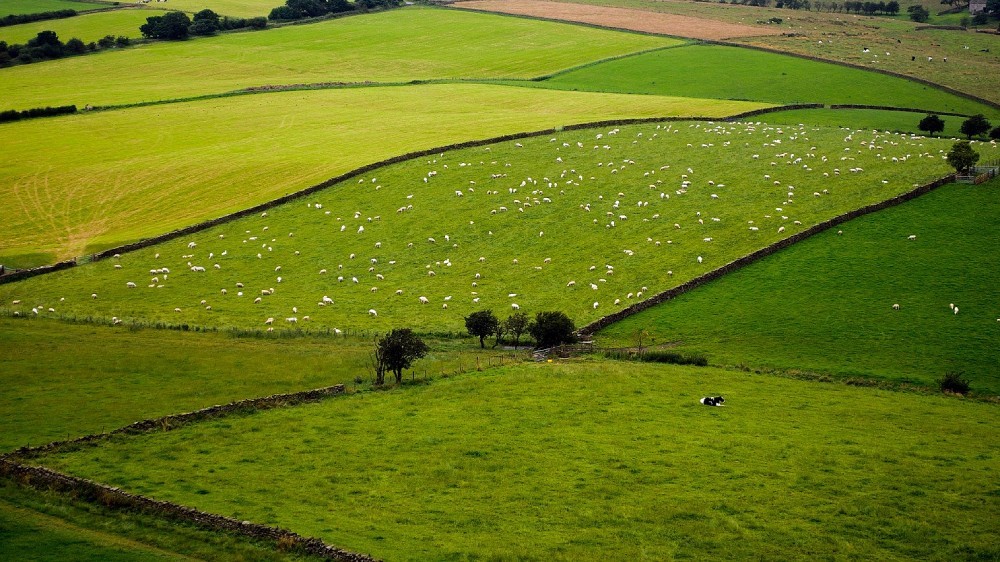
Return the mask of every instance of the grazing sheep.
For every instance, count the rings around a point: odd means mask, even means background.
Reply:
[[[368,314],[373,317],[377,317],[377,311],[374,309],[369,309]]]
[[[290,323],[297,323],[298,319],[295,317],[288,317],[290,318],[286,318],[286,321]]]
[[[900,305],[898,304],[893,304],[892,307],[894,310],[898,310],[900,309]]]
[[[136,288],[136,284],[135,283],[131,281],[126,283],[127,288]]]
[[[520,306],[516,303],[511,303],[511,308],[514,310],[519,310],[520,308]]]

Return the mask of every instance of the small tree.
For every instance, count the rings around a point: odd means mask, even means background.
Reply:
[[[390,371],[394,373],[397,384],[402,382],[402,371],[410,367],[414,361],[425,356],[430,348],[410,329],[405,328],[401,329],[395,329],[380,338],[376,336],[374,355],[376,378],[375,384],[380,385],[384,384],[385,373]]]
[[[973,166],[978,162],[980,155],[973,149],[968,141],[959,141],[954,143],[947,155],[947,159],[951,166],[955,168],[957,172],[963,172]]]
[[[576,339],[574,322],[564,313],[559,311],[537,312],[535,319],[528,327],[528,331],[534,339],[538,348],[545,348],[552,347],[566,343],[574,343]]]
[[[991,139],[998,140],[1000,140],[1000,126],[997,126],[991,130],[989,135]]]
[[[950,392],[965,395],[970,391],[970,381],[963,378],[961,372],[948,372],[943,378],[938,381],[941,392]]]
[[[66,49],[70,52],[76,54],[80,54],[86,52],[86,45],[83,41],[78,38],[71,38],[66,44]]]
[[[481,348],[485,348],[484,341],[486,337],[495,333],[499,323],[492,310],[483,310],[471,314],[465,318],[466,327],[470,335],[477,336],[480,340]]]
[[[519,311],[512,314],[506,319],[504,323],[508,333],[514,337],[514,347],[517,349],[520,337],[527,331],[529,324],[529,320],[526,314]]]
[[[927,9],[922,6],[918,5],[914,5],[907,8],[907,11],[911,20],[918,23],[924,23],[928,21],[930,13]]]
[[[919,122],[918,129],[929,134],[941,133],[944,130],[945,124],[943,120],[936,114],[929,114]]]
[[[974,136],[978,136],[983,134],[990,130],[991,126],[990,122],[981,114],[976,114],[964,121],[961,126],[960,131],[962,134],[966,134],[968,139],[970,139]]]
[[[493,334],[495,338],[493,348],[495,348],[502,343],[503,338],[508,332],[506,322],[498,320],[495,328]]]

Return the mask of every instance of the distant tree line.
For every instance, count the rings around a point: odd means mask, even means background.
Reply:
[[[39,117],[53,116],[58,115],[75,113],[77,109],[75,105],[64,106],[36,108],[23,111],[9,110],[0,112],[0,122],[8,122]]]
[[[96,42],[85,43],[77,38],[73,38],[63,43],[54,31],[42,31],[23,45],[18,44],[8,45],[5,41],[0,41],[0,67],[10,66],[16,64],[27,64],[40,61],[55,59],[116,47],[129,46],[130,40],[123,36],[116,37],[108,35]]]
[[[70,9],[62,10],[28,14],[12,14],[0,18],[0,27],[2,27],[47,20],[69,18],[77,15],[77,11]]]
[[[382,8],[390,8],[402,5],[402,0],[356,0],[352,3],[347,0],[287,0],[284,5],[274,8],[269,14],[268,19],[274,21],[290,21],[308,18],[320,17],[325,15],[357,11],[363,11]]]
[[[139,29],[143,36],[152,39],[177,40],[185,39],[191,36],[206,36],[213,35],[217,32],[239,29],[264,29],[267,25],[267,19],[263,17],[245,18],[239,18],[221,17],[209,8],[196,13],[191,19],[185,12],[173,11],[161,16],[151,16]]]

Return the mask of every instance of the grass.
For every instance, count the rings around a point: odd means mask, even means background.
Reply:
[[[136,38],[141,37],[139,30],[140,25],[145,24],[148,17],[163,15],[166,11],[153,9],[122,9],[89,14],[84,14],[69,18],[28,23],[14,26],[0,27],[0,39],[10,44],[23,44],[36,36],[39,32],[47,30],[56,32],[61,41],[65,42],[72,38],[77,38],[87,43],[96,41],[108,35]]]
[[[588,90],[760,101],[783,104],[797,103],[860,104],[916,108],[969,114],[997,112],[990,107],[908,80],[841,66],[788,56],[723,46],[693,44],[677,48],[660,50],[611,61],[560,74],[542,83],[547,87]]]
[[[248,87],[327,82],[401,82],[422,79],[463,78],[531,78],[605,58],[676,43],[676,40],[460,11],[416,7],[258,32],[235,33],[179,42],[162,42],[87,56],[5,69],[0,91],[4,109],[23,109],[52,105],[117,105],[223,93]]]
[[[722,116],[763,106],[752,103],[549,91],[499,86],[454,84],[269,93],[12,123],[0,127],[0,143],[7,147],[7,163],[0,173],[0,196],[11,204],[0,243],[0,263],[9,255],[22,263],[34,253],[52,253],[63,259],[190,225],[294,192],[355,168],[412,151],[474,139],[598,120],[675,115]],[[148,130],[153,122],[154,136],[136,136],[136,131]]]
[[[597,361],[571,364],[531,364],[388,393],[367,393],[300,407],[192,425],[176,431],[129,438],[38,459],[42,464],[133,491],[223,514],[279,525],[385,559],[660,559],[702,557],[706,551],[727,559],[783,557],[800,552],[816,558],[991,558],[999,555],[994,539],[1000,492],[992,473],[996,460],[995,406],[943,397],[879,391],[698,368]],[[727,407],[707,409],[697,399],[708,394],[724,394]]]
[[[889,18],[742,6],[712,2],[665,2],[657,0],[572,0],[577,3],[618,6],[748,24],[774,17],[782,18],[782,35],[739,38],[735,42],[769,47],[788,52],[882,69],[929,80],[1000,103],[1000,62],[995,55],[995,40],[991,35],[954,31],[917,31],[918,24]],[[865,47],[870,49],[869,53],[862,52]],[[927,61],[928,56],[934,57],[934,61]],[[887,50],[891,56],[883,56]]]
[[[56,493],[24,489],[4,479],[0,479],[0,544],[4,544],[4,552],[17,560],[50,561],[74,560],[99,562],[173,560],[268,561],[308,559],[278,552],[271,546],[219,533],[210,532],[182,523],[160,519],[144,514],[113,511]]]
[[[937,152],[948,148],[947,142],[871,132],[686,122],[567,132],[453,152],[390,166],[280,208],[109,260],[0,287],[0,303],[27,316],[34,306],[45,316],[120,318],[146,323],[260,327],[269,316],[285,327],[285,318],[310,316],[310,327],[379,330],[405,325],[423,331],[462,330],[465,315],[485,307],[508,313],[516,303],[525,311],[562,310],[582,324],[683,282],[827,218],[911,189],[949,171]],[[257,305],[252,301],[272,286],[277,290]],[[323,295],[336,301],[330,306],[317,306]]]
[[[272,9],[280,5],[273,0],[170,0],[169,4],[171,8],[192,13],[196,13],[204,9],[210,9],[222,16],[239,17],[247,18],[268,15]]]
[[[907,112],[874,110],[845,109],[840,110],[821,109],[817,110],[795,110],[777,113],[768,116],[769,123],[796,124],[803,123],[816,126],[851,127],[889,131],[907,132],[917,134],[926,134],[918,130],[919,123],[927,114]],[[960,127],[965,117],[939,116],[945,122],[945,128],[941,136],[948,138],[965,138],[960,132]]]
[[[225,333],[200,333],[166,330],[143,330],[0,318],[0,346],[6,351],[0,359],[0,381],[7,390],[0,398],[0,452],[115,429],[136,421],[243,399],[342,384],[355,387],[355,377],[362,377],[362,386],[371,382],[368,361],[372,332],[355,333],[346,338],[302,334],[295,337],[233,337]],[[414,365],[415,374],[423,378],[475,368],[478,359],[485,368],[499,352],[474,349],[469,340],[430,338],[431,353]]]
[[[80,12],[94,10],[107,7],[107,5],[97,2],[79,2],[68,0],[5,0],[0,6],[0,17],[16,14],[31,14],[47,12],[70,9]]]
[[[995,298],[998,264],[998,180],[980,186],[950,185],[901,206],[843,224],[841,236],[829,231],[690,293],[613,325],[599,334],[599,341],[630,345],[630,335],[642,326],[659,342],[676,341],[678,351],[707,353],[713,364],[744,364],[754,368],[815,371],[845,377],[860,376],[932,386],[948,371],[964,372],[976,393],[1000,395],[1000,366],[995,351],[1000,345],[1000,311]],[[952,302],[961,309],[956,316],[949,307]]]

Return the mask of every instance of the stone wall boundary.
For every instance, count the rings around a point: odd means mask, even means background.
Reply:
[[[952,112],[930,111],[917,108],[906,108],[874,105],[854,104],[830,104],[829,109],[866,109],[904,112],[943,115],[947,116],[966,117],[970,115]]]
[[[251,207],[149,238],[111,248],[94,254],[28,270],[19,270],[0,276],[0,285],[67,268],[90,261],[98,261],[206,230],[210,228],[269,210],[277,206],[312,195],[335,185],[383,167],[448,151],[492,145],[498,143],[553,134],[560,132],[599,127],[655,123],[693,121],[711,122],[722,121],[729,122],[769,113],[796,109],[823,108],[823,104],[795,104],[769,107],[728,116],[706,117],[676,116],[606,120],[568,125],[533,131],[512,133],[489,138],[462,142],[409,152],[359,167],[309,187]]]
[[[139,421],[106,433],[88,435],[64,441],[59,441],[36,447],[24,447],[0,456],[0,475],[28,487],[65,493],[115,509],[143,511],[154,515],[192,523],[209,530],[238,534],[249,538],[276,543],[278,548],[296,550],[329,559],[347,562],[372,562],[376,559],[367,555],[347,551],[327,544],[317,538],[304,537],[287,529],[244,521],[183,506],[172,502],[156,500],[89,480],[61,473],[47,468],[25,464],[20,461],[76,445],[97,443],[118,435],[130,435],[176,429],[189,423],[226,416],[236,413],[270,409],[317,401],[345,393],[344,384],[293,393],[241,400],[222,405],[216,405],[190,412]]]
[[[941,186],[951,183],[955,180],[955,174],[943,177],[904,193],[883,201],[867,205],[824,221],[763,248],[750,253],[718,268],[621,310],[598,319],[578,329],[577,334],[588,338],[597,331],[623,319],[681,295],[773,254],[805,239],[856,218],[898,205],[926,194]]]

